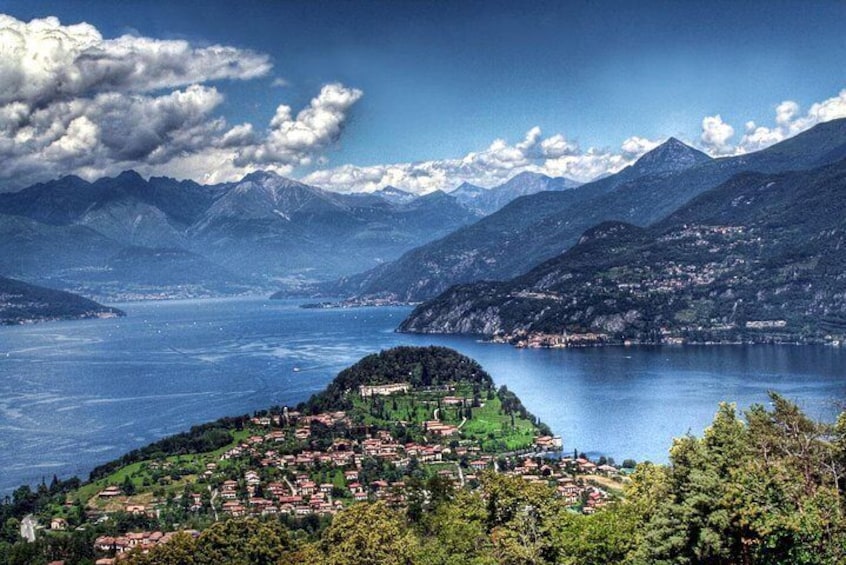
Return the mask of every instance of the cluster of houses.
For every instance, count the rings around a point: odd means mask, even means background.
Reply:
[[[359,472],[367,458],[389,462],[399,469],[407,468],[412,457],[423,463],[443,462],[444,455],[453,451],[442,444],[398,443],[386,430],[379,430],[360,440],[336,438],[326,450],[304,450],[283,455],[273,446],[284,439],[279,430],[251,437],[220,456],[224,460],[247,456],[261,467],[271,467],[286,471],[293,478],[261,484],[259,471],[249,470],[242,476],[246,491],[239,497],[239,482],[230,478],[223,482],[218,492],[224,501],[221,511],[232,516],[285,514],[293,516],[302,516],[314,513],[333,514],[343,507],[343,502],[333,495],[338,494],[348,500],[388,499],[395,502],[404,500],[403,490],[405,485],[401,482],[373,481],[367,485],[359,481]],[[327,483],[317,484],[312,478],[312,472],[316,466],[343,470],[343,486]],[[349,421],[343,413],[335,413],[331,416],[337,424]],[[326,420],[327,414],[308,417],[313,421]],[[263,497],[255,496],[260,487]]]
[[[388,430],[380,429],[364,434],[343,434],[351,436],[308,441],[312,423],[317,422],[326,426],[352,426],[350,418],[343,411],[308,416],[286,411],[283,415],[253,417],[254,433],[220,455],[219,460],[207,462],[198,474],[206,484],[207,494],[192,492],[188,501],[176,497],[191,512],[212,510],[219,517],[286,515],[293,517],[334,514],[350,503],[369,500],[382,500],[401,508],[408,498],[405,481],[388,481],[365,471],[366,461],[375,459],[402,472],[415,460],[419,464],[436,465],[435,473],[450,480],[458,488],[475,479],[477,472],[488,469],[552,485],[563,499],[587,513],[593,512],[608,501],[608,493],[586,480],[583,475],[615,476],[618,470],[611,466],[599,466],[585,459],[545,458],[544,452],[561,453],[561,438],[549,436],[536,437],[531,452],[520,456],[512,454],[501,467],[502,455],[483,454],[478,445],[454,440],[461,430],[436,420],[425,422],[426,440],[399,443]],[[117,557],[137,547],[143,550],[167,541],[174,533],[142,532],[96,539],[96,549]],[[126,500],[124,511],[148,515],[154,510]],[[119,488],[112,486],[100,491],[98,498],[114,499],[123,495]],[[387,385],[361,390],[361,394],[387,394]],[[446,396],[441,402],[448,404],[453,400]]]
[[[508,336],[507,341],[513,342],[516,348],[560,348],[597,346],[605,343],[610,339],[607,334],[595,332],[577,332],[551,333],[533,332],[516,339]]]

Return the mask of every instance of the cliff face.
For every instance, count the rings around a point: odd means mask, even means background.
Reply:
[[[473,334],[492,336],[503,332],[505,328],[498,306],[492,305],[479,309],[475,300],[471,297],[449,292],[444,301],[434,302],[428,302],[417,308],[409,318],[404,321],[400,327],[400,331],[414,333]]]

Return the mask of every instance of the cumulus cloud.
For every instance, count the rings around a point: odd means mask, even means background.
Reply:
[[[751,121],[745,123],[745,134],[735,149],[735,153],[740,154],[756,151],[777,143],[804,131],[820,123],[846,117],[846,89],[842,89],[838,95],[812,105],[803,116],[800,105],[794,101],[787,100],[777,106],[775,112],[775,127],[760,126]]]
[[[626,139],[620,147],[625,157],[636,158],[653,149],[659,145],[661,141],[651,140],[637,136],[633,136]]]
[[[198,48],[183,40],[162,40],[126,35],[113,39],[104,39],[95,27],[85,23],[64,26],[54,17],[23,22],[7,15],[0,15],[0,103],[23,102],[32,105],[44,105],[58,99],[66,99],[102,92],[144,92],[177,87],[219,79],[251,79],[265,75],[272,69],[267,55],[221,45]]]
[[[734,135],[734,128],[730,125],[724,122],[719,114],[718,115],[705,117],[702,121],[702,132],[700,138],[703,147],[711,154],[716,156],[725,155],[730,155],[736,151],[730,140]]]
[[[186,178],[229,180],[260,167],[289,174],[294,167],[311,163],[317,153],[338,139],[352,105],[362,96],[361,91],[338,84],[326,85],[307,107],[294,116],[291,108],[281,104],[266,131],[257,132],[251,123],[231,126],[215,115],[225,96],[208,82],[222,79],[247,80],[267,76],[272,68],[268,55],[222,45],[197,47],[185,41],[154,39],[129,35],[107,40],[90,24],[62,25],[57,18],[35,19],[28,23],[0,13],[0,179],[7,188],[70,173],[93,177],[131,168],[162,175],[177,172]]]
[[[503,139],[496,139],[484,150],[470,153],[460,158],[421,162],[366,166],[345,165],[313,172],[305,177],[304,181],[333,190],[342,191],[372,191],[390,185],[419,193],[451,189],[463,182],[489,187],[500,184],[521,172],[527,171],[556,176],[562,176],[584,182],[622,169],[658,142],[643,140],[640,148],[629,147],[629,152],[615,152],[593,148],[582,150],[577,143],[559,134],[544,138],[540,127],[532,127],[520,141],[512,145]]]
[[[270,131],[263,144],[246,148],[239,157],[239,163],[257,165],[278,163],[293,164],[308,164],[308,156],[336,141],[340,135],[350,109],[362,96],[362,91],[337,84],[324,85],[317,97],[311,100],[309,106],[301,111],[293,119],[291,107],[284,105],[279,105],[270,124]]]
[[[562,176],[584,182],[614,173],[628,166],[645,153],[655,148],[663,141],[634,136],[627,138],[616,151],[592,147],[583,150],[577,143],[560,134],[544,137],[539,127],[532,127],[520,141],[511,145],[504,139],[494,140],[487,149],[470,153],[460,158],[413,163],[403,163],[369,166],[346,165],[317,171],[305,176],[305,181],[336,191],[372,191],[390,185],[420,193],[451,189],[463,182],[489,187],[500,184],[520,172],[529,171],[554,176]],[[702,118],[699,140],[691,144],[715,157],[737,155],[763,149],[826,121],[846,117],[846,88],[836,96],[814,104],[803,114],[799,104],[788,100],[776,105],[772,127],[762,126],[750,120],[744,125],[742,137],[737,141],[736,130],[718,114]]]

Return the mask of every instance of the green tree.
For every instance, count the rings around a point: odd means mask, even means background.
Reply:
[[[338,514],[322,536],[320,546],[327,565],[407,565],[412,563],[418,546],[418,539],[406,524],[401,515],[387,507],[383,502],[357,504]]]

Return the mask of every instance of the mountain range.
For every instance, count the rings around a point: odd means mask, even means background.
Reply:
[[[741,173],[696,198],[666,218],[646,228],[618,221],[607,221],[585,232],[573,248],[510,281],[457,285],[435,299],[419,306],[401,326],[403,331],[480,334],[522,345],[554,346],[633,342],[839,342],[846,337],[846,157],[834,163],[809,170],[768,174],[753,172]]]
[[[108,298],[152,298],[230,294],[285,286],[290,292],[305,283],[329,280],[359,272],[399,257],[403,253],[473,222],[489,211],[520,195],[547,189],[563,189],[573,185],[572,181],[530,174],[520,175],[501,186],[482,190],[473,204],[440,190],[421,196],[389,186],[373,193],[338,194],[266,172],[253,173],[236,182],[208,186],[164,177],[145,178],[130,170],[118,176],[89,182],[73,175],[11,193],[0,193],[0,272],[20,279]]]
[[[526,272],[542,262],[557,256],[575,244],[586,230],[605,221],[621,221],[644,227],[665,217],[695,197],[746,171],[769,173],[807,169],[834,162],[846,156],[846,118],[820,124],[809,130],[756,153],[713,159],[673,138],[642,156],[637,162],[615,174],[566,191],[547,191],[518,198],[497,211],[444,237],[407,252],[397,260],[380,265],[369,271],[341,279],[320,289],[327,294],[385,298],[400,301],[414,302],[433,298],[453,285],[483,280],[507,280]]]
[[[0,193],[0,272],[24,280],[111,298],[151,298],[229,294],[305,281],[326,280],[368,269],[480,218],[482,212],[441,191],[421,196],[388,187],[372,194],[337,194],[265,172],[252,173],[238,182],[208,186],[158,176],[146,180],[131,170],[118,176],[89,182],[73,175],[11,193]],[[514,187],[517,195],[526,190],[519,182]],[[496,191],[498,198],[507,198],[505,189]]]
[[[439,191],[420,196],[390,186],[374,193],[336,194],[267,172],[255,172],[236,182],[208,186],[159,176],[146,180],[133,171],[91,182],[70,176],[12,193],[0,193],[0,274],[25,281],[108,299],[164,298],[234,294],[284,288],[283,295],[299,292],[390,301],[420,301],[433,298],[455,284],[513,279],[569,250],[588,229],[606,222],[622,222],[642,229],[664,219],[695,198],[747,171],[769,174],[820,167],[846,158],[846,119],[827,122],[759,152],[715,160],[671,137],[620,172],[586,184],[525,172],[490,190],[464,183],[450,193]]]
[[[516,175],[501,185],[487,189],[467,183],[461,184],[449,194],[457,199],[460,204],[484,216],[494,213],[518,197],[545,191],[562,191],[578,187],[581,183],[562,177],[553,178],[542,174],[530,172],[523,172]]]

